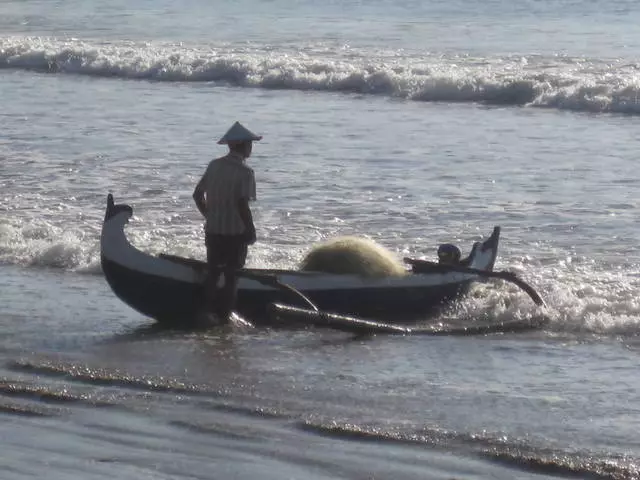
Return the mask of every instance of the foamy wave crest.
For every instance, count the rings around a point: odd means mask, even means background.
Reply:
[[[237,48],[226,46],[219,49],[134,43],[102,44],[70,40],[12,37],[0,39],[0,68],[11,68],[53,73],[67,73],[102,77],[177,82],[213,82],[241,87],[372,94],[425,102],[479,102],[494,105],[521,105],[581,111],[640,114],[638,65],[580,59],[519,57],[477,59],[462,57],[403,55],[401,51],[388,53],[332,49],[318,49],[278,50],[271,47],[253,48]]]
[[[93,225],[89,226],[80,224],[75,228],[70,228],[62,222],[58,224],[39,218],[29,217],[0,221],[0,263],[36,267],[46,267],[71,271],[79,273],[102,274],[100,259],[100,233]],[[190,257],[204,257],[203,241],[182,235],[176,235],[172,232],[157,226],[151,230],[135,228],[140,221],[136,216],[131,220],[135,227],[127,231],[128,239],[138,248],[152,255],[169,252]]]
[[[637,336],[640,332],[640,299],[637,294],[640,289],[640,277],[637,273],[637,267],[621,270],[593,265],[572,265],[561,262],[553,267],[537,265],[515,265],[508,268],[535,288],[546,302],[546,308],[537,307],[527,295],[515,285],[501,281],[476,285],[467,298],[455,306],[454,311],[447,314],[474,319],[488,319],[492,321],[533,320],[543,317],[548,320],[545,330],[562,335],[576,335]]]
[[[27,223],[17,222],[10,223],[8,222],[0,223],[0,263],[57,268],[89,273],[100,273],[99,250],[98,239],[87,236],[84,232],[68,229],[64,230],[42,221],[31,221]]]

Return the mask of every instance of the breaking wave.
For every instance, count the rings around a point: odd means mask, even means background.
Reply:
[[[478,58],[397,52],[375,52],[359,51],[348,48],[304,47],[294,49],[266,47],[211,47],[122,42],[117,44],[25,37],[0,38],[0,68],[112,78],[173,82],[207,82],[238,87],[306,91],[321,91],[383,96],[425,102],[472,102],[495,105],[532,106],[586,112],[640,114],[640,83],[638,76],[640,65],[614,61],[560,57],[510,57]]]
[[[612,265],[584,261],[569,265],[560,262],[550,265],[541,265],[534,262],[521,263],[511,258],[507,269],[514,272],[538,291],[546,302],[546,307],[540,310],[522,290],[512,284],[503,282],[477,284],[466,300],[455,305],[448,316],[483,320],[489,318],[496,322],[536,320],[542,314],[546,320],[544,330],[548,333],[559,337],[597,335],[630,338],[640,335],[640,300],[637,295],[640,285],[639,265],[627,265],[623,268]]]
[[[0,222],[0,263],[39,267],[45,267],[97,274],[101,274],[99,262],[99,248],[98,239],[87,232],[77,229],[64,229],[45,221],[17,222],[6,222]]]

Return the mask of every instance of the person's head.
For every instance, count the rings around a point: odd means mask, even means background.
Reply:
[[[253,141],[241,141],[235,142],[231,141],[233,142],[228,142],[228,146],[230,151],[242,156],[243,158],[247,158],[251,156]]]
[[[220,144],[225,144],[229,146],[230,151],[234,152],[243,156],[243,158],[247,158],[251,155],[252,149],[252,142],[261,140],[263,136],[259,136],[250,131],[238,122],[235,122],[234,124],[217,143]]]
[[[439,262],[439,263],[443,264],[447,264],[454,265],[459,264],[461,259],[461,253],[460,249],[456,246],[452,244],[443,244],[439,246],[437,253]]]

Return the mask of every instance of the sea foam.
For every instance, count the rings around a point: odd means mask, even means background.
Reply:
[[[0,67],[58,74],[72,74],[97,77],[170,82],[205,82],[236,87],[376,95],[425,102],[472,102],[485,104],[540,107],[577,111],[640,114],[638,65],[606,60],[557,57],[511,57],[477,58],[443,55],[327,48],[279,48],[271,46],[193,46],[123,42],[105,43],[30,37],[0,38]]]

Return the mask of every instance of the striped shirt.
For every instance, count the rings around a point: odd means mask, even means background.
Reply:
[[[213,234],[224,235],[236,235],[244,233],[246,228],[238,209],[238,201],[243,198],[250,200],[256,200],[256,189],[254,171],[244,163],[243,157],[231,151],[227,156],[211,160],[200,182],[204,188],[206,199],[206,231]]]

